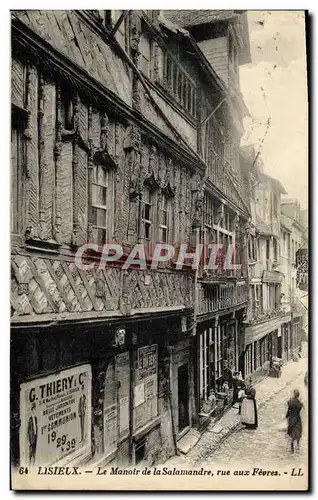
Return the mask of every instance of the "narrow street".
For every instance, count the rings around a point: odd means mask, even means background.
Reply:
[[[272,467],[274,463],[279,463],[280,467],[289,466],[301,467],[301,465],[307,463],[307,417],[308,413],[307,400],[307,391],[304,385],[304,375],[302,374],[295,379],[294,383],[288,386],[267,403],[258,413],[259,427],[255,430],[249,430],[243,429],[233,433],[215,450],[210,458],[202,460],[202,465],[212,468],[224,463],[230,467],[239,463],[245,466],[253,466],[266,465]],[[285,432],[278,430],[278,426],[284,419],[286,413],[287,403],[294,388],[298,388],[301,394],[300,398],[304,405],[304,409],[302,413],[303,423],[303,436],[301,442],[300,450],[293,455],[290,453],[290,442]],[[200,466],[200,461],[196,463]]]

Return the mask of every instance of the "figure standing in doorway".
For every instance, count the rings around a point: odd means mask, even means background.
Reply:
[[[84,393],[83,391],[82,396],[79,398],[78,413],[80,419],[81,433],[81,441],[79,442],[83,442],[84,440],[85,421],[86,411],[86,405],[87,407],[86,401],[86,397]],[[82,392],[83,390],[84,392],[84,387],[82,387]]]
[[[37,417],[35,413],[36,411],[36,405],[37,404],[33,403],[31,409],[31,415],[28,422],[28,426],[27,430],[29,445],[29,462],[30,466],[34,466],[35,464],[36,453],[38,433],[38,426]]]

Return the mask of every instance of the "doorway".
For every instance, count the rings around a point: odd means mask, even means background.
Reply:
[[[190,426],[189,413],[189,383],[188,364],[182,364],[178,369],[178,430],[180,434],[185,429]]]

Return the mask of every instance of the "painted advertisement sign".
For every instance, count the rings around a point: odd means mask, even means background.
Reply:
[[[91,438],[91,367],[87,364],[59,372],[50,376],[39,378],[20,385],[20,465],[29,467],[41,465],[51,465],[72,454],[76,455],[86,448],[90,448]]]

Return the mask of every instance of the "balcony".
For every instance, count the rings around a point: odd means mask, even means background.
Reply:
[[[25,255],[13,255],[11,261],[12,265],[11,282],[11,319],[12,323],[36,321],[71,320],[91,320],[100,318],[119,317],[141,313],[147,313],[178,310],[193,307],[193,301],[194,281],[193,274],[185,271],[157,270],[141,270],[137,269],[125,270],[117,267],[108,267],[99,271],[98,267],[85,271],[78,268],[73,260],[61,260],[56,257],[52,258]]]
[[[203,269],[201,275],[202,282],[206,283],[213,282],[225,281],[229,280],[246,279],[247,277],[247,273],[245,267],[243,266],[239,269],[224,269],[224,265],[220,265],[217,269],[211,269],[207,270]]]
[[[200,315],[222,311],[246,304],[248,300],[249,294],[248,286],[245,281],[232,283],[214,284],[207,285],[200,283],[198,285],[198,315]]]
[[[215,152],[212,156],[211,154],[209,162],[207,169],[207,174],[208,180],[222,192],[225,196],[229,198],[236,203],[240,204],[242,203],[241,198],[242,196],[244,199],[244,193],[241,193],[241,187],[237,172],[230,162],[224,158],[219,157]]]

